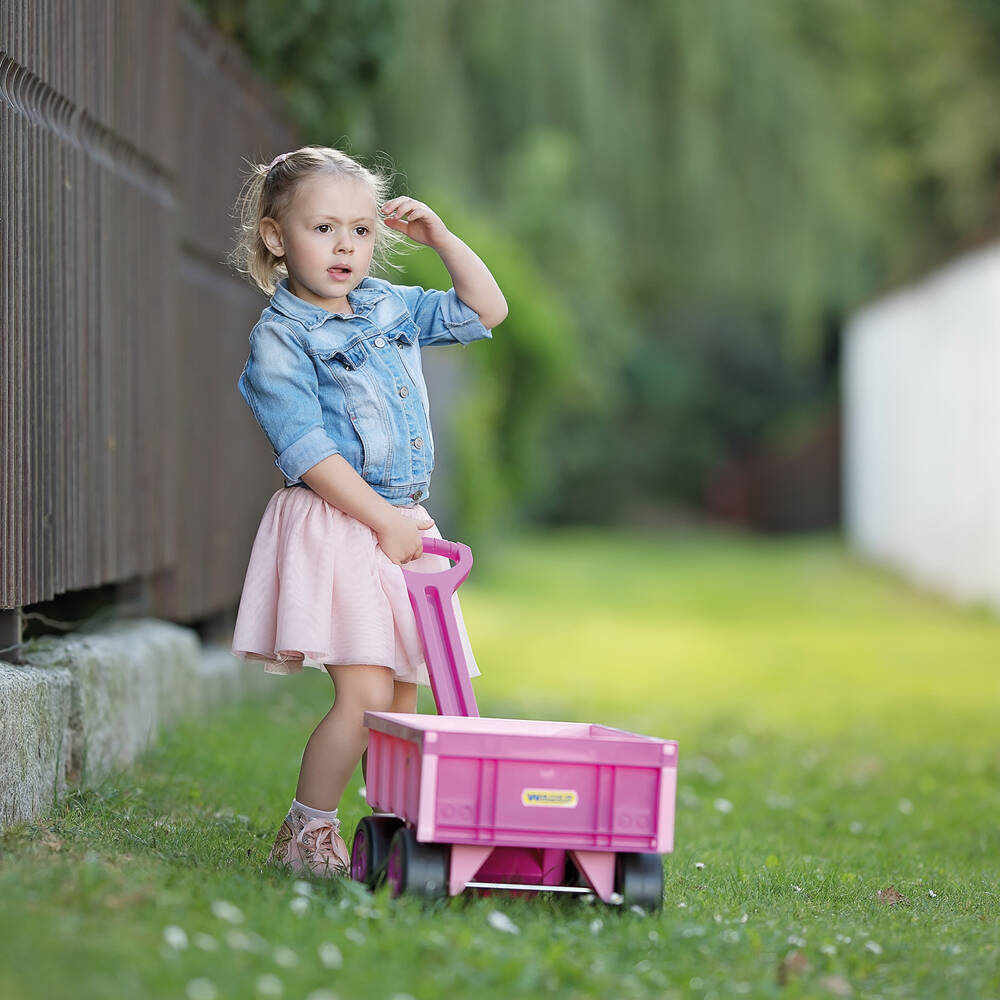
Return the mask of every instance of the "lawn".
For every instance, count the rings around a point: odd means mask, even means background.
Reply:
[[[648,535],[565,532],[530,537],[481,558],[460,595],[482,676],[475,684],[483,714],[599,722],[680,741],[676,852],[667,857],[664,910],[652,916],[573,898],[463,898],[429,905],[370,894],[351,883],[297,882],[261,866],[293,790],[301,746],[330,698],[330,683],[316,671],[273,680],[273,696],[226,708],[168,733],[130,772],[68,797],[44,820],[0,835],[0,997],[338,998],[343,1000],[690,997],[1000,997],[1000,747],[1000,622],[984,611],[955,609],[849,557],[834,539],[778,541],[711,533]],[[365,811],[357,778],[340,810],[349,830]]]

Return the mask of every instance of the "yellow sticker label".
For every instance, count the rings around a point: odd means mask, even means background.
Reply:
[[[521,797],[524,806],[541,806],[571,808],[576,807],[578,803],[578,796],[576,790],[524,788]]]

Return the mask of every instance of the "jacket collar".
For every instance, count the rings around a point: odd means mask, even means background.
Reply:
[[[291,318],[299,321],[310,331],[317,328],[331,318],[350,319],[349,315],[329,312],[298,297],[288,289],[286,276],[278,281],[276,289],[270,300],[270,305],[278,311]],[[370,276],[366,276],[358,286],[347,293],[347,299],[356,315],[367,315],[376,303],[389,293],[383,288],[379,287]]]

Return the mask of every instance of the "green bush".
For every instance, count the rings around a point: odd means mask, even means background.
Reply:
[[[446,416],[455,450],[456,529],[463,538],[483,542],[509,528],[531,509],[541,505],[557,484],[556,467],[546,449],[556,415],[575,387],[583,383],[585,359],[572,342],[573,318],[563,302],[526,263],[518,247],[501,235],[501,227],[458,207],[444,192],[422,191],[421,196],[489,266],[508,302],[509,316],[497,329],[489,345],[472,345],[465,356],[468,381],[459,397],[456,411]],[[451,280],[438,255],[428,248],[419,248],[401,260],[407,271],[390,280],[427,287],[450,288]]]
[[[786,424],[790,414],[813,405],[825,392],[823,369],[811,357],[800,360],[790,356],[781,341],[781,330],[765,315],[756,315],[748,308],[726,308],[715,305],[675,311],[665,317],[660,328],[630,360],[625,372],[629,399],[624,425],[634,437],[644,461],[631,472],[639,491],[682,498],[696,505],[702,502],[705,483],[712,471],[727,460],[743,458],[765,449]]]

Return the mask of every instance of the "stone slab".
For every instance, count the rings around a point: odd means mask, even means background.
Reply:
[[[70,779],[71,717],[71,673],[63,668],[48,669],[0,663],[0,828],[31,818],[49,807],[56,797],[64,792]]]
[[[125,768],[154,742],[159,732],[177,719],[202,712],[214,705],[268,689],[268,681],[274,682],[257,664],[245,662],[217,643],[203,645],[194,630],[156,619],[131,619],[104,626],[100,630],[34,640],[24,652],[25,665],[0,664],[0,826],[32,818],[47,809],[71,782],[91,786],[112,772]]]

